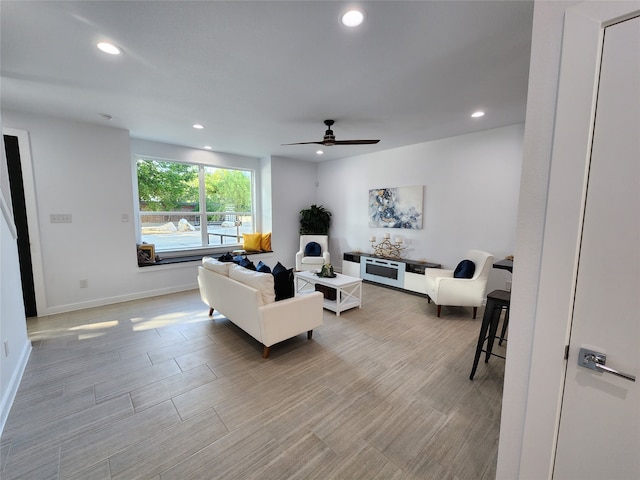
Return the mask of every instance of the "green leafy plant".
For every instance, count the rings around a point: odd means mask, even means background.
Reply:
[[[309,207],[311,208],[300,210],[300,235],[328,235],[331,219],[331,212],[325,209],[322,205],[318,206],[314,204]]]

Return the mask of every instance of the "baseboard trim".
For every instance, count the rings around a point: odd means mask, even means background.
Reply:
[[[56,314],[109,305],[135,300],[147,298],[197,289],[198,287],[197,282],[192,283],[146,291],[129,294],[97,299],[85,302],[81,302],[56,306],[47,308],[45,312],[38,312],[39,316],[43,316]]]
[[[3,394],[0,406],[0,434],[2,433],[7,419],[12,406],[25,370],[32,348],[31,342],[27,340],[25,343],[17,365],[12,374],[7,390]]]

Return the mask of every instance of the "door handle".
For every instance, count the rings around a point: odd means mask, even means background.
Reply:
[[[579,352],[578,361],[578,365],[583,367],[602,372],[609,373],[634,382],[636,381],[636,377],[632,375],[620,372],[616,370],[606,366],[606,354],[590,350],[582,347]]]

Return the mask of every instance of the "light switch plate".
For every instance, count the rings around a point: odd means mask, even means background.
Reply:
[[[72,223],[72,215],[70,214],[50,214],[50,223]]]

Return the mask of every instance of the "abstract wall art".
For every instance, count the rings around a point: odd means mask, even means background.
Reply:
[[[410,186],[406,187],[381,188],[369,190],[369,227],[393,228],[412,229],[422,229],[423,203],[423,186]]]

